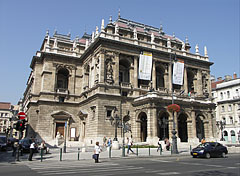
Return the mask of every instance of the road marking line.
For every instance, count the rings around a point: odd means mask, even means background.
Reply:
[[[100,169],[95,170],[88,170],[90,169],[92,168],[90,168],[87,170],[86,171],[78,170],[82,172],[81,173],[90,173],[99,172],[99,173],[103,172],[114,171],[119,171],[117,170],[122,171],[126,171],[126,168],[118,168],[114,169],[108,168],[110,169],[106,169],[98,170]],[[52,173],[45,172],[47,173],[38,172],[39,174],[46,175],[59,175],[73,173],[80,173],[78,172],[74,171],[71,171],[67,172],[69,171],[65,171],[59,170],[61,171],[55,171],[54,173],[50,172]],[[127,168],[127,170],[138,170],[144,168],[142,167],[138,167],[134,168]]]
[[[180,174],[182,173],[176,172],[167,172],[165,173],[156,173],[159,175],[175,175]]]

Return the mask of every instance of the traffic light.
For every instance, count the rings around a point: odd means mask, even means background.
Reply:
[[[18,132],[20,125],[19,121],[18,120],[13,126],[13,128],[17,130]]]
[[[25,120],[20,120],[19,127],[19,131],[24,131],[25,129]]]

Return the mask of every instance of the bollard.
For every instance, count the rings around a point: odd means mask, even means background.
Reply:
[[[162,146],[160,144],[160,155],[162,155]]]
[[[125,157],[125,145],[123,145],[122,150],[122,157]]]
[[[138,144],[136,147],[136,154],[138,157]]]
[[[111,158],[111,146],[109,146],[109,158]]]
[[[19,145],[17,148],[17,159],[15,160],[20,161],[19,158]]]
[[[60,161],[62,161],[62,148],[60,148]]]
[[[170,147],[171,153],[172,155],[172,146]]]
[[[80,158],[80,148],[78,148],[78,161]]]
[[[149,147],[149,157],[150,155],[150,151],[151,149],[149,145]]]
[[[43,150],[42,148],[40,152],[42,153],[40,153],[41,155],[41,163],[43,159]]]
[[[190,144],[190,153],[192,150],[192,148]]]

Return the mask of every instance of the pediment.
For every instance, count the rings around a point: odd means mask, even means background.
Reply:
[[[55,119],[62,119],[63,121],[63,119],[67,120],[71,118],[73,116],[71,114],[65,111],[58,111],[51,114],[51,116]]]

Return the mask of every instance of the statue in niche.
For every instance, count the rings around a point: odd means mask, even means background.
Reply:
[[[110,60],[107,60],[106,65],[106,82],[112,84],[113,82],[113,71],[112,64],[112,60],[108,59]]]
[[[95,66],[96,68],[95,81],[95,83],[98,83],[99,79],[99,58],[97,58]]]

